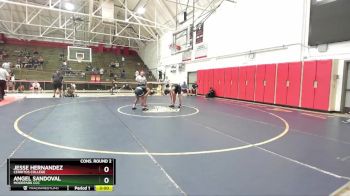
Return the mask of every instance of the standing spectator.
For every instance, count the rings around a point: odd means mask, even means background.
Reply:
[[[11,72],[10,63],[11,62],[5,62],[2,64],[2,68],[6,69],[7,72]]]
[[[101,76],[104,75],[104,70],[105,69],[101,68],[100,67],[99,72]]]
[[[9,74],[6,69],[5,69],[1,67],[0,70],[0,101],[2,101],[3,100],[5,95],[6,82],[7,78],[8,80]]]
[[[153,75],[151,70],[149,70],[148,73],[148,77],[151,81],[153,77],[152,78]]]
[[[126,78],[126,73],[124,68],[121,73],[121,78],[124,79]]]
[[[189,92],[188,86],[187,85],[185,81],[184,81],[182,85],[181,86],[182,92],[188,94]]]
[[[15,76],[13,72],[12,73],[11,71],[10,76],[7,87],[7,88],[8,93],[11,89],[13,93],[15,90]]]
[[[192,92],[191,97],[194,93],[195,96],[197,96],[197,91],[198,85],[196,81],[192,84]]]
[[[63,77],[58,69],[52,76],[52,80],[54,93],[53,97],[55,97],[57,90],[59,90],[59,97],[63,96],[62,95],[62,89],[63,81]]]
[[[162,80],[162,78],[163,74],[161,70],[159,70],[158,73],[158,82],[161,82]]]
[[[114,95],[114,91],[118,90],[117,89],[117,78],[115,77],[113,77],[112,82],[111,95]]]
[[[124,66],[125,64],[125,58],[122,56],[121,60],[122,62],[121,66]]]

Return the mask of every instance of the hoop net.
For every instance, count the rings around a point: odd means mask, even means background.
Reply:
[[[78,63],[81,63],[83,59],[83,57],[81,56],[77,56],[77,59]]]
[[[181,50],[181,46],[174,44],[170,44],[169,47],[170,50],[172,54],[173,54]]]

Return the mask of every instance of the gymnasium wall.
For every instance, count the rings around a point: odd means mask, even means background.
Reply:
[[[309,19],[310,9],[310,0],[238,0],[238,3],[224,2],[213,15],[212,14],[204,24],[204,43],[208,45],[207,58],[195,60],[194,51],[192,54],[192,61],[186,61],[186,70],[171,73],[168,65],[182,63],[182,54],[171,56],[170,51],[168,47],[172,40],[171,33],[166,33],[159,39],[158,50],[159,60],[155,55],[149,56],[148,51],[155,51],[157,47],[157,43],[152,43],[140,50],[140,56],[151,67],[166,70],[168,78],[172,81],[178,82],[187,80],[187,72],[191,72],[203,69],[219,68],[252,65],[274,63],[312,60],[331,59],[340,59],[340,65],[338,71],[338,80],[337,85],[339,90],[336,94],[336,108],[340,107],[341,94],[343,75],[343,62],[350,60],[350,41],[337,43],[328,44],[328,50],[320,52],[317,47],[308,46]],[[248,56],[252,52],[254,56]],[[195,51],[197,46],[193,46]]]
[[[310,0],[240,0],[235,4],[228,2],[224,2],[215,13],[211,15],[204,25],[204,42],[208,47],[208,57],[199,61],[186,62],[186,72],[212,68],[235,66],[241,66],[253,64],[273,63],[295,61],[301,61],[307,59],[350,59],[350,42],[346,42],[329,44],[327,52],[318,52],[317,47],[307,47]],[[166,33],[159,39],[158,48],[158,53],[159,59],[157,59],[157,42],[150,43],[139,51],[141,58],[152,68],[173,64],[181,63],[182,59],[182,54],[171,56],[169,48],[172,38],[171,33]],[[254,58],[248,58],[249,50],[256,54]],[[188,74],[179,74],[177,73],[172,75],[184,77]],[[194,51],[192,57],[194,60]]]
[[[271,62],[290,61],[301,58],[300,54],[301,48],[302,36],[303,0],[243,0],[235,4],[230,2],[224,2],[215,13],[211,15],[204,25],[204,42],[208,47],[207,60],[201,61],[200,63],[192,62],[186,64],[186,71],[195,71],[199,69],[233,66],[247,65],[259,62],[264,63]],[[159,65],[165,66],[182,62],[182,54],[171,56],[169,46],[172,40],[172,33],[166,33],[160,39],[158,45],[160,59],[158,61],[153,52],[151,57],[150,52],[156,51],[157,43],[150,43],[144,48],[140,50],[140,57],[151,67],[155,68]],[[282,46],[289,45],[287,49],[275,50],[271,52],[266,52],[256,55],[254,59],[247,58],[247,55],[236,55],[249,51]],[[186,79],[186,74],[177,73],[167,75],[174,80],[180,80]],[[176,79],[176,77],[185,77],[180,79]],[[194,49],[198,46],[194,45]],[[194,53],[192,59],[194,59]]]

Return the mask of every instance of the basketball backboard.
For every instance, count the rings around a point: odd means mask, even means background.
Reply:
[[[68,50],[68,55],[67,59],[68,61],[85,62],[92,62],[92,59],[91,48],[78,47],[74,46],[68,46],[67,52]]]

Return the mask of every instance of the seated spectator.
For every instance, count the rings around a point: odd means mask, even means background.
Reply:
[[[116,68],[116,63],[112,61],[109,66],[112,68]]]
[[[211,86],[209,90],[209,92],[204,96],[207,98],[211,98],[215,97],[215,92],[213,88]]]
[[[99,69],[99,74],[102,75],[104,75],[104,69],[102,68]]]
[[[26,68],[28,63],[28,59],[25,55],[25,57],[23,57],[22,61],[21,59],[22,68]]]
[[[63,70],[67,70],[68,69],[68,65],[66,61],[67,60],[64,60],[61,65],[61,67]]]
[[[85,69],[86,72],[87,70],[87,72],[92,70],[92,69],[91,65],[87,65]]]
[[[17,89],[18,93],[23,93],[25,89],[24,86],[25,85],[20,85]]]
[[[17,58],[16,64],[15,67],[16,69],[20,69],[21,67],[21,58]]]
[[[35,68],[35,69],[39,66],[39,62],[37,58],[33,58],[33,68]]]
[[[33,65],[34,61],[32,57],[29,57],[28,60],[28,68],[33,68]]]
[[[42,90],[40,86],[40,85],[41,84],[36,81],[35,80],[32,84],[31,88],[29,89],[31,90],[35,93],[37,93]]]
[[[124,84],[121,88],[121,89],[128,90],[132,90],[131,86],[128,84]]]
[[[135,73],[135,78],[140,75],[138,70],[136,70]]]
[[[85,72],[81,72],[80,74],[81,78],[85,78],[86,77],[86,73]]]
[[[95,67],[93,67],[91,71],[93,73],[91,74],[97,75],[99,72],[97,68]]]
[[[8,57],[8,55],[6,51],[7,50],[4,50],[0,52],[0,60],[3,60]]]
[[[68,88],[67,86],[67,89],[65,93],[65,97],[77,97],[76,90],[76,86],[73,82]]]
[[[39,56],[38,61],[40,66],[43,66],[44,62],[44,60],[42,56]]]

